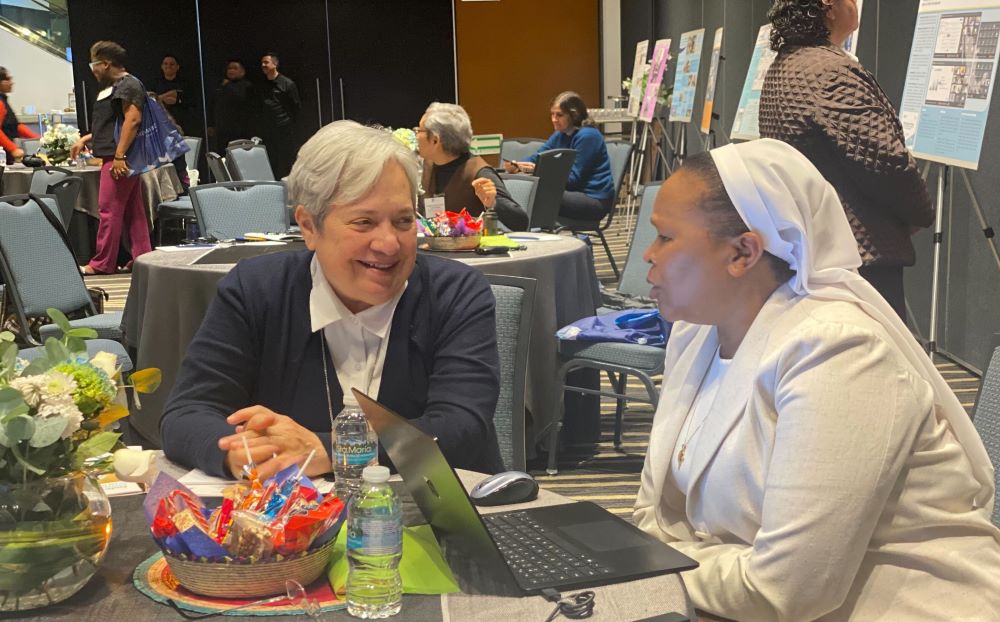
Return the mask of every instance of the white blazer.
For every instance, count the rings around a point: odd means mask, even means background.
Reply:
[[[685,439],[677,439],[700,382],[718,347],[715,327],[675,323],[666,351],[664,384],[654,420],[635,511],[636,525],[700,562],[700,568],[682,575],[696,608],[737,620],[1000,620],[1000,531],[989,522],[990,507],[975,507],[973,499],[980,490],[964,451],[933,407],[933,391],[891,344],[882,327],[855,305],[797,296],[784,285],[765,304],[737,351],[694,446],[685,449],[691,468],[688,490],[678,490],[668,472],[673,454]]]

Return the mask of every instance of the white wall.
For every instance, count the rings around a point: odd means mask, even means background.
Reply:
[[[599,106],[594,106],[603,108],[609,105],[608,96],[622,94],[621,83],[621,35],[620,8],[621,0],[601,0],[601,41],[602,49],[601,53],[602,71],[602,100]]]
[[[8,69],[14,79],[14,86],[10,101],[16,113],[21,116],[24,106],[34,106],[36,113],[64,109],[68,104],[68,96],[73,87],[73,79],[71,63],[22,40],[5,31],[0,30],[0,64]]]

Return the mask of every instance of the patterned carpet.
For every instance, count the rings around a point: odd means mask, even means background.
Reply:
[[[653,410],[651,406],[637,403],[626,409],[621,451],[615,451],[612,441],[615,403],[610,399],[602,399],[602,442],[595,445],[564,448],[559,455],[559,475],[546,476],[543,461],[529,463],[529,471],[537,477],[542,487],[574,499],[592,501],[625,518],[630,518],[639,485],[639,481],[650,432]],[[980,379],[963,368],[940,357],[936,362],[938,368],[967,410],[971,411],[979,385]],[[107,311],[123,309],[130,283],[130,275],[87,277],[87,285],[105,288],[110,297],[107,306]],[[623,219],[617,219],[606,234],[620,270],[624,265],[628,244]],[[606,287],[613,288],[615,281],[608,259],[599,244],[595,241],[595,261],[598,277]],[[629,382],[629,392],[643,394],[644,390],[638,381]],[[606,391],[610,389],[606,378],[601,379]]]

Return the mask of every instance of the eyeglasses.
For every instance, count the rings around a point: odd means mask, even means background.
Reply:
[[[416,126],[412,128],[412,129],[415,134],[418,134],[422,132],[427,133],[428,130],[418,127],[420,126]]]
[[[168,604],[186,620],[202,620],[226,614],[235,611],[258,606],[285,602],[303,611],[312,620],[323,620],[322,611],[318,602],[309,598],[305,589],[301,584],[294,580],[288,579],[286,583],[286,595],[277,596],[265,599],[258,600],[238,606],[207,614],[195,614],[183,609],[172,599],[168,599]]]
[[[102,64],[108,64],[108,61],[101,60],[97,60],[89,63],[89,66],[92,71],[97,65],[104,63]]]

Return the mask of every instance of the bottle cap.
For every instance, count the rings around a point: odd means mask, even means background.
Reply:
[[[390,471],[388,467],[380,465],[372,465],[364,468],[362,474],[363,481],[374,483],[384,483],[388,481],[390,476]]]

